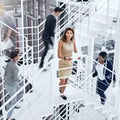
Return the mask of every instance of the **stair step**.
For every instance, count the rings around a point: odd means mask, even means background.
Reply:
[[[60,94],[54,95],[53,102],[54,105],[57,105],[69,103],[76,101],[80,100],[78,101],[83,100],[85,99],[84,94],[80,89],[72,87],[73,86],[67,86],[65,95],[67,98],[67,100],[63,100],[60,96]]]
[[[100,102],[96,100],[97,99],[92,96],[90,96],[86,98],[86,106],[92,106],[90,107],[99,112],[102,112],[103,108],[103,106]]]
[[[36,93],[33,91],[33,93],[27,94],[24,99],[26,100],[26,104],[23,100],[23,102],[20,109],[15,109],[14,112],[13,117],[14,115],[16,119],[19,120],[25,119],[25,116],[22,114],[24,110],[24,113],[26,108],[27,112],[26,110],[26,116],[28,116],[28,119],[25,120],[33,120],[33,118],[35,118],[36,116],[36,119],[34,120],[39,120],[37,117],[38,115],[38,117],[44,115],[48,115],[53,114],[52,103],[51,104],[51,100],[50,96],[49,99],[47,98],[48,96],[44,96],[42,97],[41,93]],[[21,115],[20,117],[17,113],[21,114]],[[37,112],[32,112],[35,111]],[[35,94],[35,97],[34,95]]]
[[[109,106],[104,106],[103,109],[103,114],[104,114],[108,117],[112,118],[118,116],[117,110],[116,110],[113,108],[107,107]]]
[[[92,96],[89,96],[85,97],[85,105],[87,106],[92,105],[93,107],[94,103],[94,99],[93,101]]]
[[[103,116],[101,116],[100,112],[94,111],[93,110],[90,106],[87,106],[83,108],[82,107],[79,113],[76,112],[73,116],[73,120],[105,120],[105,117]]]
[[[94,109],[97,110],[98,110],[102,111],[103,107],[104,106],[100,103],[96,101],[94,103]]]
[[[96,100],[98,99],[96,95],[94,96],[90,96],[86,98],[86,102],[85,106],[91,106],[91,108],[97,111],[103,115],[105,115],[107,119],[108,118],[117,118],[118,116],[117,112],[115,111],[118,111],[113,108],[115,107],[111,107],[108,103],[108,105],[103,105],[99,102],[101,101]]]

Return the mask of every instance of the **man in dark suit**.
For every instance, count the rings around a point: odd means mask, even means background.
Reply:
[[[44,30],[43,31],[42,38],[44,42],[45,49],[42,55],[41,61],[39,67],[40,68],[42,68],[44,64],[44,60],[47,53],[51,44],[52,47],[54,43],[54,37],[55,33],[54,33],[56,25],[56,19],[59,15],[62,10],[61,8],[57,7],[54,9],[54,13],[53,14],[49,14],[47,17],[45,24]]]

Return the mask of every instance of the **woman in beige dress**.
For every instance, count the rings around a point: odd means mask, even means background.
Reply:
[[[68,78],[71,74],[72,70],[72,54],[73,52],[77,53],[78,51],[76,47],[76,43],[74,37],[74,30],[71,28],[66,28],[66,29],[63,34],[59,42],[58,49],[58,58],[60,59],[59,62],[59,76],[60,80],[59,85],[59,87],[60,85],[59,90],[61,94],[60,97],[62,97],[65,101],[67,98],[64,94],[64,93],[68,79]]]

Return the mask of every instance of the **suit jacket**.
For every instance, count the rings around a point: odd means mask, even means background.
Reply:
[[[104,68],[103,70],[103,73],[105,75],[105,78],[106,80],[111,80],[112,79],[112,75],[113,75],[111,71],[113,71],[113,66],[110,61],[106,60],[105,65],[104,65],[107,69]],[[93,77],[96,77],[98,75],[98,72],[97,73],[96,66],[94,67],[94,73],[93,73]],[[113,80],[115,82],[115,75],[113,76]],[[110,69],[108,70],[108,69]],[[109,71],[110,70],[110,71]]]
[[[52,45],[53,45],[53,43],[51,39],[51,37],[55,37],[54,36],[55,33],[54,33],[56,25],[56,19],[54,15],[50,14],[51,15],[48,15],[45,23],[45,27],[44,28],[42,37],[43,41],[44,41]]]

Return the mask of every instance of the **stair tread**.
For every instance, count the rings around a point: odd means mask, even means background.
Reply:
[[[98,102],[95,97],[96,96],[91,97],[93,96],[89,97],[91,96],[87,97],[86,102],[86,104],[87,106],[92,105],[95,111],[96,110],[100,110],[101,109],[103,114],[108,115],[106,116],[113,117],[118,115],[118,114],[114,108],[115,107],[110,106],[109,104],[107,105],[102,105],[99,100]],[[106,104],[107,104],[107,103],[106,102]]]
[[[70,94],[68,94],[69,92],[65,94],[67,98],[67,100],[63,100],[60,96],[60,94],[59,94],[55,96],[54,95],[53,102],[54,105],[64,104],[75,101],[80,100],[84,100],[85,98],[83,93],[79,90],[80,91],[75,91],[71,93],[70,91]]]

